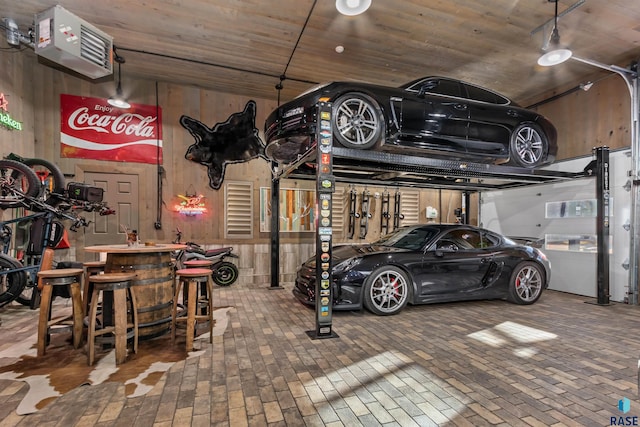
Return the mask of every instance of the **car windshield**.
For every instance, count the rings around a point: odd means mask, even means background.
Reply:
[[[373,244],[384,246],[413,250],[421,250],[437,233],[437,229],[427,228],[401,228],[382,237],[376,242]]]

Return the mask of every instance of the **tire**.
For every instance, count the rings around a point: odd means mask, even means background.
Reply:
[[[530,169],[536,168],[542,165],[546,162],[549,146],[548,140],[546,136],[539,126],[533,123],[526,123],[518,125],[511,136],[509,151],[510,151],[510,164]]]
[[[18,260],[4,254],[0,254],[0,307],[8,304],[19,296],[26,285],[27,279],[26,272],[22,271],[18,272],[4,273],[5,271],[15,269],[22,266]]]
[[[214,265],[213,280],[217,285],[225,287],[233,284],[237,279],[239,275],[238,269],[233,263],[224,261]]]
[[[10,160],[0,160],[0,208],[5,209],[21,207],[25,206],[25,196],[32,198],[37,198],[39,194],[41,186],[40,180],[34,171],[29,167],[21,162]]]
[[[398,268],[393,266],[385,266],[374,271],[367,279],[365,283],[363,298],[365,307],[370,311],[377,315],[393,315],[399,313],[406,305],[408,301],[410,292],[410,282],[405,272]]]
[[[377,102],[367,95],[358,93],[348,93],[337,98],[333,104],[333,127],[334,137],[342,146],[352,149],[369,149],[379,146],[384,132],[384,123],[383,114]]]
[[[31,159],[23,159],[22,162],[33,169],[41,183],[41,187],[39,196],[46,204],[56,207],[63,199],[53,194],[63,195],[65,190],[66,179],[63,173],[58,166],[44,159],[39,159],[33,158]],[[51,184],[48,184],[47,180],[51,179]]]
[[[514,270],[510,278],[508,294],[508,301],[516,304],[527,305],[535,303],[540,297],[542,293],[544,281],[544,274],[542,268],[534,262],[521,262]]]
[[[16,297],[15,301],[25,306],[31,306],[31,302],[36,285],[34,284],[29,283],[24,285],[24,287],[21,293]]]

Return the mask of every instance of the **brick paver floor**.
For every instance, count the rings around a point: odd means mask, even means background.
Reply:
[[[396,316],[380,317],[367,312],[334,312],[333,327],[339,338],[312,340],[306,332],[315,328],[314,311],[294,301],[290,286],[276,291],[264,286],[234,286],[214,289],[216,307],[230,306],[230,322],[224,335],[217,337],[202,356],[177,363],[148,394],[140,397],[126,399],[123,385],[112,383],[81,387],[61,397],[35,414],[19,416],[14,411],[29,386],[19,381],[0,380],[0,426],[212,426],[526,426],[603,426],[611,424],[611,417],[640,416],[637,383],[637,371],[640,343],[636,329],[640,324],[640,307],[616,303],[605,306],[584,303],[593,299],[548,290],[534,306],[519,306],[503,301],[482,301],[408,307]],[[34,334],[38,313],[16,305],[0,309],[0,350]],[[630,410],[625,414],[618,410],[619,399],[631,399]]]

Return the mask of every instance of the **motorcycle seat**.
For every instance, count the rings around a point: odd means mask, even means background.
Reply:
[[[232,252],[233,248],[234,247],[224,247],[220,248],[214,249],[209,249],[205,251],[204,255],[207,257],[210,257],[226,253],[228,253]]]

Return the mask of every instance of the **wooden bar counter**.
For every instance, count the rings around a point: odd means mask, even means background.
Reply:
[[[183,249],[187,245],[177,244],[157,244],[151,245],[139,244],[130,246],[124,245],[109,245],[89,246],[84,248],[86,252],[106,253],[105,273],[129,272],[133,271],[138,276],[132,282],[132,290],[136,295],[138,310],[140,339],[150,339],[168,333],[170,329],[174,282],[174,276],[171,257],[171,252]]]

